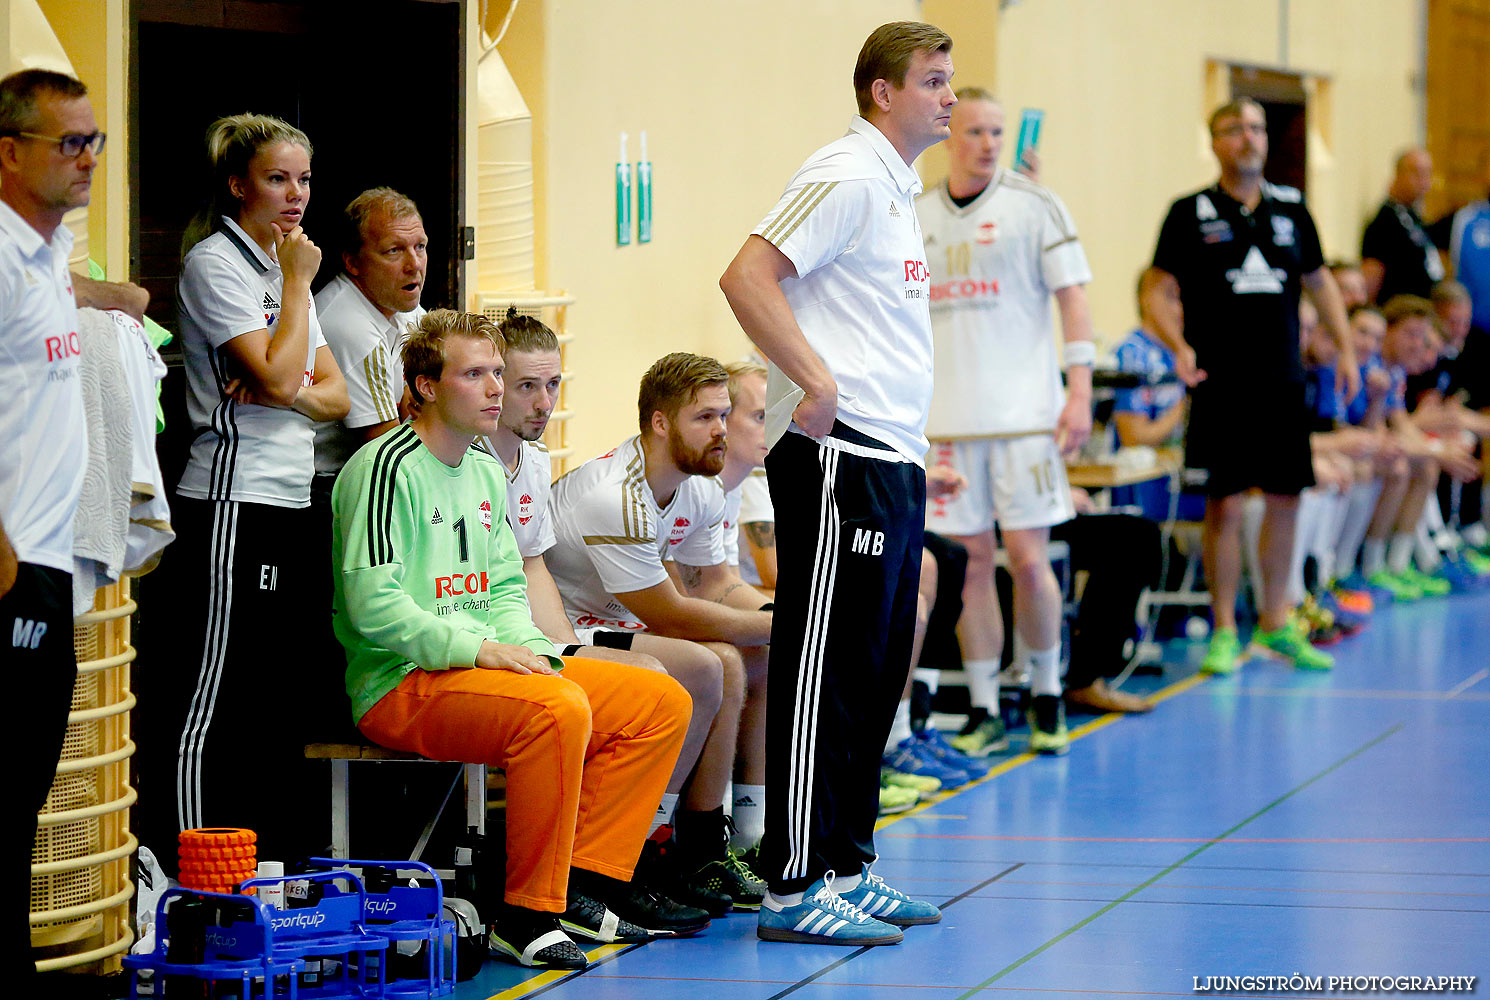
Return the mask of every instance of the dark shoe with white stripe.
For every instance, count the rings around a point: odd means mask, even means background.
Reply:
[[[858,887],[843,894],[843,898],[869,916],[889,924],[902,927],[938,923],[942,916],[940,909],[927,901],[914,899],[887,884],[867,867]]]
[[[601,943],[630,942],[648,941],[651,936],[644,928],[622,919],[598,900],[586,895],[570,891],[568,902],[568,907],[559,919],[560,925],[571,936]]]
[[[642,885],[627,883],[625,889],[607,901],[608,906],[623,920],[639,927],[652,936],[685,936],[700,932],[712,922],[707,911],[679,903]]]
[[[505,905],[494,922],[489,937],[490,952],[507,958],[525,967],[575,970],[585,968],[588,962],[585,952],[559,927],[558,915]]]
[[[768,893],[759,910],[757,937],[762,940],[797,943],[849,946],[864,946],[897,944],[903,940],[903,934],[897,927],[869,916],[833,890],[835,874],[831,871],[806,889],[800,903],[783,906]]]

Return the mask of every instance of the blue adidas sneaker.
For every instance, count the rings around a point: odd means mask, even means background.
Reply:
[[[942,763],[954,769],[964,771],[974,778],[984,777],[994,767],[994,762],[983,757],[974,757],[953,746],[941,731],[932,726],[928,725],[916,735],[923,748]]]
[[[897,927],[868,915],[834,891],[835,874],[831,871],[805,889],[800,903],[788,906],[778,902],[768,893],[760,906],[756,936],[762,940],[783,942],[848,946],[863,946],[897,944],[903,940],[903,934]]]
[[[842,898],[869,916],[881,921],[901,927],[937,923],[942,917],[940,909],[929,902],[914,899],[887,884],[866,865],[861,881],[856,888],[842,894]]]
[[[892,752],[886,754],[882,759],[882,766],[901,773],[934,777],[940,780],[943,788],[956,788],[968,783],[973,777],[969,772],[941,761],[917,737],[913,736],[900,742]]]

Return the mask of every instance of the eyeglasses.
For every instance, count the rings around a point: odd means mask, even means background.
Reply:
[[[71,133],[58,138],[18,130],[15,135],[57,144],[62,155],[68,158],[78,158],[86,148],[95,156],[101,153],[106,141],[106,133],[99,131],[89,134],[81,134]]]
[[[1254,123],[1236,123],[1220,127],[1215,130],[1214,135],[1218,137],[1234,137],[1245,133],[1254,135],[1265,136],[1267,132],[1266,125]]]

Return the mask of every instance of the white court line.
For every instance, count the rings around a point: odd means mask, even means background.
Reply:
[[[1466,690],[1474,685],[1490,676],[1490,668],[1484,668],[1457,685],[1448,692],[1446,697],[1451,699],[1457,697]]]

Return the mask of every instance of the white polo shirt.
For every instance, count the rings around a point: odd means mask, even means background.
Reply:
[[[845,424],[884,443],[907,461],[922,465],[927,445],[923,432],[932,394],[933,370],[929,299],[930,278],[913,201],[922,188],[919,177],[875,126],[856,115],[847,135],[815,152],[793,176],[780,200],[754,231],[792,260],[797,276],[780,284],[808,343],[833,375],[838,387],[837,415]],[[767,441],[773,445],[787,429],[802,392],[774,365],[769,365],[767,392]]]
[[[405,388],[401,352],[409,332],[426,313],[422,306],[386,318],[349,277],[343,272],[315,295],[316,310],[326,343],[330,347],[345,380],[350,406],[349,413],[343,420],[315,423],[315,472],[336,473],[365,441],[354,430],[398,419],[398,404]]]
[[[1058,289],[1089,283],[1093,277],[1069,212],[1056,195],[1019,174],[999,167],[987,187],[971,203],[959,208],[951,199],[944,181],[917,200],[929,260],[938,273],[931,286],[931,315],[936,347],[935,393],[926,430],[932,439],[1020,434],[1053,430],[1065,401],[1052,319],[1051,296]]]
[[[74,238],[66,226],[59,225],[48,242],[8,204],[0,201],[0,522],[20,562],[73,572],[73,521],[87,462],[88,449],[80,385],[77,311],[71,274],[67,265]]]
[[[723,535],[724,493],[716,478],[691,475],[678,487],[666,508],[659,507],[644,476],[645,464],[639,437],[632,437],[615,449],[578,467],[554,482],[550,502],[551,521],[557,542],[544,556],[557,586],[568,616],[576,628],[599,626],[613,629],[642,630],[646,625],[614,595],[649,588],[668,579],[664,561],[670,558],[683,565],[712,566],[726,561]]]
[[[229,340],[256,330],[267,329],[272,337],[279,325],[283,280],[281,268],[232,220],[222,216],[220,229],[187,252],[178,286],[180,332],[188,387],[188,412],[195,434],[177,493],[191,498],[244,501],[291,508],[308,506],[313,468],[313,422],[292,409],[235,403],[220,390],[234,375],[231,355],[222,349]],[[302,385],[312,385],[315,350],[325,345],[313,298],[309,302],[309,333]]]

